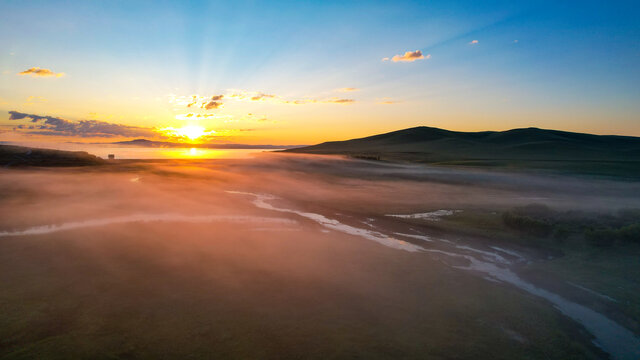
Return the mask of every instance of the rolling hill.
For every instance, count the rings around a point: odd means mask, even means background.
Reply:
[[[40,166],[45,167],[68,166],[80,166],[101,165],[106,163],[106,161],[98,157],[83,151],[67,151],[47,149],[33,148],[9,145],[0,145],[0,166],[6,167],[23,166]]]
[[[460,132],[422,126],[352,140],[328,142],[306,147],[283,150],[288,152],[319,154],[341,154],[359,158],[457,165],[499,166],[533,168],[564,169],[597,174],[608,174],[612,172],[618,175],[640,176],[640,137],[605,135],[598,135],[532,128],[523,128],[503,131]]]

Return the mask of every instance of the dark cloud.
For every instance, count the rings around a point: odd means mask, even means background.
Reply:
[[[203,103],[201,107],[207,110],[216,109],[220,108],[223,104],[222,102],[213,101],[213,100],[207,103]]]
[[[33,123],[39,123],[35,127],[34,131],[27,131],[31,133],[45,135],[70,136],[91,137],[114,137],[118,136],[127,137],[154,136],[155,134],[152,129],[111,123],[95,120],[88,120],[72,121],[56,117],[22,113],[15,111],[9,111],[9,120],[16,120],[29,119]],[[33,130],[33,127],[28,128]],[[24,127],[19,129],[25,129]]]
[[[200,108],[202,108],[208,110],[217,109],[223,106],[223,104],[221,101],[224,97],[224,95],[214,95],[208,100],[207,100],[201,104]],[[191,103],[186,106],[191,107],[197,100],[196,101],[197,96],[194,96],[194,102]]]

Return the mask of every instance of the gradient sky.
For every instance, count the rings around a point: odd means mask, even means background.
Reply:
[[[455,1],[231,1],[227,2],[43,1],[1,1],[0,11],[0,140],[34,139],[96,141],[161,135],[155,130],[198,125],[215,132],[209,140],[257,144],[309,144],[330,140],[340,140],[421,125],[466,131],[506,129],[531,126],[601,134],[640,135],[640,4],[636,1]]]

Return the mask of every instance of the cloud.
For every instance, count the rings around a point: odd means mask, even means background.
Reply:
[[[217,109],[223,106],[223,103],[221,102],[211,100],[211,101],[202,104],[201,107],[207,110]]]
[[[389,61],[390,60],[389,57],[386,57],[382,58],[382,61]]]
[[[347,87],[343,88],[337,89],[334,91],[341,92],[353,92],[358,91],[361,89],[350,87]]]
[[[126,137],[154,136],[154,132],[149,128],[137,127],[111,123],[95,120],[88,120],[72,121],[56,117],[31,114],[14,111],[9,111],[9,120],[18,120],[29,119],[31,123],[36,124],[27,128],[23,127],[29,133],[43,135],[68,136],[91,137],[115,137],[119,136]]]
[[[251,100],[254,101],[262,100],[267,99],[275,98],[276,96],[272,94],[269,94],[259,93],[256,95],[251,97]]]
[[[185,106],[189,108],[197,104],[200,104],[199,108],[209,110],[221,108],[223,104],[221,100],[225,97],[222,93],[221,95],[214,95],[210,97],[207,96],[193,95],[189,97],[184,96],[180,96],[170,95],[170,99],[169,102],[173,104]]]
[[[277,95],[258,92],[254,92],[241,90],[234,90],[227,96],[232,99],[242,101],[265,101],[282,104],[292,104],[296,105],[329,103],[346,104],[355,102],[355,99],[344,99],[336,98],[320,99],[314,98],[292,99],[288,99]]]
[[[29,96],[24,104],[25,105],[34,105],[47,102],[48,100],[45,98],[41,96]]]
[[[61,77],[65,75],[64,73],[56,73],[48,69],[36,67],[33,67],[18,73],[18,75],[29,75],[35,77]]]
[[[402,101],[398,101],[387,98],[383,98],[381,99],[377,99],[376,102],[378,104],[383,104],[387,105],[392,104],[397,104],[401,102]]]
[[[219,119],[225,120],[231,117],[230,115],[218,114],[204,114],[189,113],[185,114],[179,114],[175,115],[175,119],[180,120],[193,120],[206,119],[210,118]]]
[[[346,104],[354,103],[356,101],[353,99],[342,99],[332,98],[334,99],[329,99],[321,102],[329,103]]]
[[[479,41],[477,40],[471,40],[473,41],[469,42],[470,45],[474,45],[479,43]]]
[[[412,62],[418,60],[431,58],[430,54],[425,55],[424,56],[420,50],[415,50],[417,51],[408,51],[403,54],[405,55],[396,55],[391,58],[391,61],[396,62]],[[384,58],[383,61],[385,61]]]
[[[223,106],[223,103],[220,101],[223,99],[224,95],[220,94],[222,95],[216,95],[212,96],[209,100],[202,103],[200,107],[205,109],[208,110],[217,109]]]
[[[198,96],[194,95],[192,97],[192,101],[187,104],[187,107],[190,107],[194,105],[198,102],[197,97]]]

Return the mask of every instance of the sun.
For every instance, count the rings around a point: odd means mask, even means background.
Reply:
[[[176,134],[180,136],[188,138],[190,140],[195,140],[201,137],[206,134],[206,130],[203,127],[194,125],[188,125],[190,126],[185,126],[176,130]]]
[[[212,130],[208,131],[203,127],[196,125],[187,125],[180,128],[167,127],[162,129],[156,130],[165,136],[172,138],[176,138],[184,140],[194,141],[206,136],[213,135],[211,134],[216,133]]]

